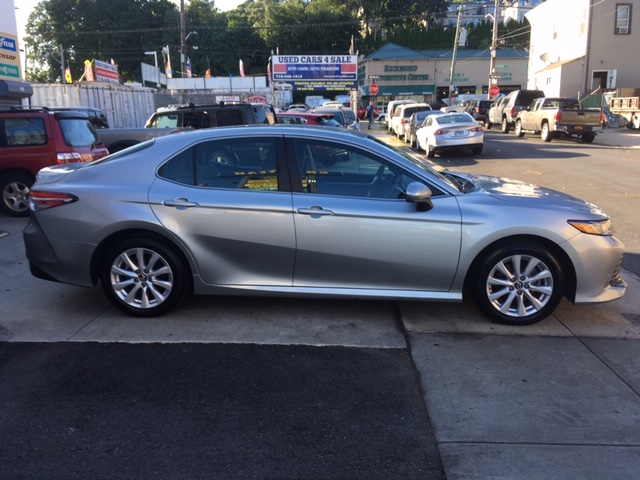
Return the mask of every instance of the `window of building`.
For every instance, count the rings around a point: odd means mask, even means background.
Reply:
[[[630,34],[631,18],[631,13],[632,5],[628,3],[623,4],[616,4],[616,14],[615,35],[626,35]]]

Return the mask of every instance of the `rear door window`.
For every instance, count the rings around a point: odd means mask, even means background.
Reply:
[[[15,117],[4,119],[4,132],[6,136],[7,146],[34,146],[45,145],[47,142],[46,128],[43,118]]]

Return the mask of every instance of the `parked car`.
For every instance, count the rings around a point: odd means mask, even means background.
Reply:
[[[67,164],[73,162],[90,162],[107,155],[108,151],[99,141],[99,137],[89,121],[86,113],[76,110],[54,112],[45,107],[14,107],[0,107],[0,191],[2,196],[0,206],[4,212],[12,216],[20,217],[29,216],[28,201],[29,192],[38,171],[45,167],[58,164]]]
[[[132,315],[147,317],[167,313],[192,292],[197,294],[303,296],[443,301],[462,301],[463,293],[472,295],[482,312],[495,322],[523,325],[538,322],[552,313],[564,295],[576,305],[622,298],[627,286],[619,275],[624,246],[612,234],[610,218],[593,205],[562,193],[499,177],[479,176],[442,170],[364,134],[339,130],[279,125],[197,130],[159,138],[88,164],[48,167],[39,174],[30,196],[31,217],[24,231],[25,250],[33,276],[89,288],[100,282],[105,294],[116,307]],[[318,165],[315,158],[333,158],[333,164]],[[428,116],[432,119],[465,114]]]
[[[515,90],[499,100],[490,110],[490,116],[489,121],[486,125],[489,130],[493,124],[500,124],[502,133],[508,133],[515,125],[516,118],[519,111],[530,105],[533,100],[545,96],[544,92],[540,90]]]
[[[555,97],[543,97],[535,100],[527,107],[519,112],[516,118],[515,132],[517,136],[523,137],[526,132],[539,133],[543,141],[549,142],[555,137],[570,137],[574,135],[579,136],[584,143],[592,143],[596,135],[596,131],[601,129],[602,112],[598,110],[582,109],[577,98]]]
[[[414,147],[416,143],[416,135],[417,131],[422,125],[427,116],[436,114],[440,114],[442,112],[435,110],[419,110],[421,111],[414,112],[409,119],[404,125],[404,139],[405,143],[410,143],[411,147]]]
[[[307,107],[303,104],[293,104],[289,106],[286,111],[289,112],[305,112],[307,111]]]
[[[397,106],[403,104],[415,104],[419,103],[415,100],[405,99],[399,100],[393,100],[388,102],[387,107],[387,115],[385,119],[387,126],[387,131],[392,133],[392,124],[391,124],[394,113]]]
[[[367,107],[361,107],[357,109],[357,115],[360,120],[368,120],[366,116],[367,114]],[[374,107],[374,118],[378,118],[381,112],[381,111],[378,107]]]
[[[99,130],[100,139],[108,149],[110,153],[118,152],[124,149],[150,139],[175,133],[184,130],[260,123],[273,124],[277,122],[275,110],[270,104],[246,103],[222,103],[216,104],[184,105],[159,108],[147,121],[144,128],[119,128]]]
[[[341,124],[334,119],[334,115],[332,114],[294,112],[290,113],[286,112],[277,115],[278,123],[289,124],[303,124],[312,125],[329,126],[339,128],[343,128]]]
[[[85,113],[93,127],[97,129],[105,128],[109,128],[108,120],[104,112],[100,109],[94,107],[80,106],[58,106],[54,107],[47,107],[52,111],[80,111]]]
[[[488,111],[494,103],[494,100],[483,99],[485,100],[474,100],[470,106],[468,113],[470,113],[476,121],[486,123]]]
[[[334,115],[334,120],[338,121],[343,127],[352,130],[359,131],[360,129],[359,123],[353,110],[351,109],[336,107],[328,106],[330,107],[317,107],[311,110],[311,113],[321,113],[330,114]]]
[[[425,150],[429,159],[447,150],[467,148],[471,150],[474,155],[478,155],[482,153],[484,136],[482,127],[466,112],[452,112],[428,116],[416,133],[416,149]]]
[[[406,104],[398,105],[395,110],[394,115],[391,121],[392,123],[392,133],[399,137],[404,134],[404,125],[409,119],[412,114],[417,111],[427,110],[431,110],[431,105],[424,103],[417,103],[415,104]]]

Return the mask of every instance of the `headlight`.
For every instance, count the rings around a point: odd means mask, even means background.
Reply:
[[[569,220],[568,223],[581,232],[586,234],[597,235],[610,236],[614,234],[612,223],[610,219],[599,221],[587,221]]]

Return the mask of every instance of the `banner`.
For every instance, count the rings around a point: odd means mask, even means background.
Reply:
[[[98,60],[94,60],[95,72],[95,77],[97,81],[107,82],[114,83],[119,83],[119,79],[118,66],[110,63],[104,62]]]
[[[346,90],[357,89],[357,77],[358,61],[356,55],[275,55],[273,59],[273,79],[276,84],[285,83],[292,85],[294,90],[310,91],[319,90]]]
[[[187,57],[186,64],[186,77],[188,78],[192,78],[192,71],[190,59],[191,58]]]
[[[95,80],[92,67],[92,63],[91,61],[87,59],[84,63],[84,80],[90,82],[94,82]]]
[[[245,77],[244,65],[242,60],[240,58],[239,63],[239,69],[241,77]]]
[[[70,67],[66,67],[65,70],[65,82],[70,84],[73,83],[72,78]]]
[[[0,79],[3,79],[13,81],[20,80],[22,76],[21,71],[21,63],[20,63],[17,37],[8,33],[0,32]]]

